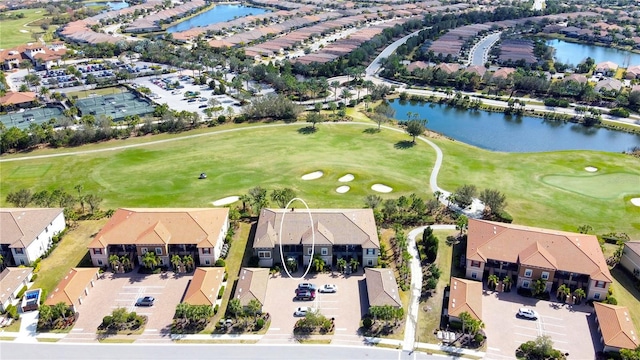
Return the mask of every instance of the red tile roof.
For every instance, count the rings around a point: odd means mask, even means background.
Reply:
[[[640,345],[637,333],[631,320],[629,310],[625,307],[594,302],[594,307],[604,342],[604,345],[619,348],[634,349]]]

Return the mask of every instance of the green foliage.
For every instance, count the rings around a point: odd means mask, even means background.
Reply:
[[[638,347],[632,350],[633,349],[621,349],[619,353],[621,359],[624,360],[640,360],[640,346],[638,346]]]
[[[518,358],[530,360],[562,360],[566,359],[565,355],[561,352],[553,348],[553,342],[549,336],[540,336],[534,340],[526,342],[519,346],[516,351],[516,355]]]
[[[224,260],[222,259],[218,259],[217,261],[216,259],[215,266],[218,267],[225,267],[225,265],[226,265]]]
[[[295,120],[302,110],[301,107],[295,104],[287,97],[283,95],[268,95],[262,97],[254,98],[250,104],[246,108],[244,112],[249,119],[258,119],[271,118],[279,120]]]
[[[369,314],[375,319],[390,321],[393,320],[399,320],[403,318],[404,312],[402,308],[396,308],[392,306],[388,305],[381,306],[371,306],[369,309]]]
[[[229,301],[227,306],[227,310],[232,316],[237,317],[242,313],[243,309],[239,299],[234,298]]]
[[[438,247],[439,240],[438,239],[435,235],[431,234],[426,239],[424,244],[427,261],[431,263],[435,261],[437,257]],[[423,235],[423,240],[424,238],[424,233]]]
[[[620,107],[616,108],[614,108],[609,111],[609,115],[615,116],[617,117],[628,118],[630,114],[629,111],[624,108]]]
[[[221,287],[219,290],[217,298],[220,299],[222,298],[224,294],[225,288],[226,287],[222,286]]]
[[[256,327],[255,325],[256,330],[259,330],[263,328],[265,324],[265,320],[262,318],[258,318],[256,321]]]
[[[17,297],[18,299],[22,298],[24,294],[27,290],[28,289],[27,286],[23,286],[21,290],[18,292]]]
[[[99,330],[106,331],[111,331],[136,330],[142,326],[146,321],[144,317],[138,315],[134,312],[128,312],[126,308],[115,308],[110,315],[103,317],[103,321],[98,328]]]
[[[370,329],[373,323],[373,320],[369,317],[365,317],[363,321],[363,327],[366,329]]]
[[[474,197],[477,196],[477,189],[475,185],[469,185],[465,184],[455,190],[455,200],[459,206],[463,209],[471,205]]]

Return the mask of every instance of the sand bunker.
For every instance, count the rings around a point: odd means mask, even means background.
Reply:
[[[317,171],[310,173],[306,174],[301,177],[302,180],[312,180],[317,179],[323,176],[323,172],[321,171]]]
[[[349,182],[353,180],[354,180],[354,175],[350,174],[347,174],[338,179],[339,182]]]
[[[377,192],[386,193],[388,193],[392,191],[393,190],[391,187],[381,184],[375,184],[371,186],[371,189]]]
[[[214,207],[215,206],[222,206],[230,204],[235,202],[239,200],[239,196],[230,196],[215,201],[212,203]]]
[[[588,172],[597,172],[598,170],[598,168],[590,166],[586,167],[583,169]]]
[[[630,200],[632,204],[638,207],[640,207],[640,198],[633,198]]]
[[[348,192],[350,189],[350,187],[345,185],[346,186],[341,186],[336,189],[336,193],[337,192],[341,194]]]
[[[30,32],[26,30],[22,30],[21,28],[20,32],[23,33],[28,33]]]

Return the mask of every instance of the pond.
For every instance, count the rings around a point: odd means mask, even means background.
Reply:
[[[573,43],[560,40],[548,40],[547,45],[555,48],[555,59],[561,62],[576,65],[583,61],[588,57],[594,58],[595,64],[606,61],[611,61],[621,66],[624,64],[629,65],[640,65],[640,54],[633,53],[628,51],[601,46]]]
[[[126,8],[130,6],[127,2],[123,1],[119,2],[89,2],[82,4],[86,7],[95,6],[105,6],[109,8],[109,10],[120,10]]]
[[[621,152],[640,145],[640,135],[632,134],[595,127],[585,127],[579,124],[551,121],[533,117],[521,116],[510,116],[499,113],[458,109],[444,105],[427,103],[405,102],[397,100],[389,102],[396,112],[397,120],[408,120],[407,112],[420,113],[420,117],[428,119],[427,128],[443,134],[456,140],[488,150],[507,152],[537,152],[567,150],[594,150],[612,152]]]
[[[240,5],[231,4],[229,5],[217,5],[213,8],[209,10],[166,29],[168,33],[184,31],[197,27],[207,26],[208,25],[226,21],[245,16],[262,14],[269,11],[265,9]]]

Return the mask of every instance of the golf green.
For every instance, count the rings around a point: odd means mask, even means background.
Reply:
[[[435,158],[434,149],[422,142],[407,148],[408,135],[384,129],[379,133],[367,133],[365,125],[323,123],[313,134],[302,134],[297,131],[306,124],[236,128],[232,131],[217,129],[203,129],[185,134],[161,135],[153,137],[90,145],[75,149],[45,150],[5,158],[105,149],[110,146],[141,145],[137,147],[66,156],[1,163],[0,200],[6,206],[6,193],[22,188],[30,188],[34,191],[61,187],[74,194],[74,185],[83,184],[85,193],[95,193],[104,198],[103,208],[130,207],[205,207],[222,198],[245,194],[248,189],[259,185],[269,190],[290,187],[313,208],[346,207],[361,208],[365,195],[376,194],[370,187],[378,182],[394,189],[390,194],[378,194],[386,199],[416,193],[424,198],[432,196],[428,183]],[[458,142],[442,139],[433,139],[443,152],[445,158],[437,181],[440,187],[452,191],[464,184],[475,184],[478,189],[491,188],[504,192],[507,197],[507,211],[513,215],[515,223],[572,231],[581,225],[590,224],[596,233],[625,232],[633,238],[640,237],[640,208],[632,205],[628,199],[640,196],[638,159],[623,154],[587,151],[570,151],[547,153],[501,153],[486,151]],[[302,175],[322,170],[323,176],[314,180],[301,180]],[[354,174],[354,180],[344,184],[337,180],[346,174]],[[587,174],[584,169],[586,165],[598,167],[598,174]],[[348,193],[340,194],[335,191],[341,184],[350,186]],[[207,173],[207,179],[197,179],[202,172]],[[143,144],[153,140],[172,141]],[[182,137],[192,134],[199,136],[186,139]]]

